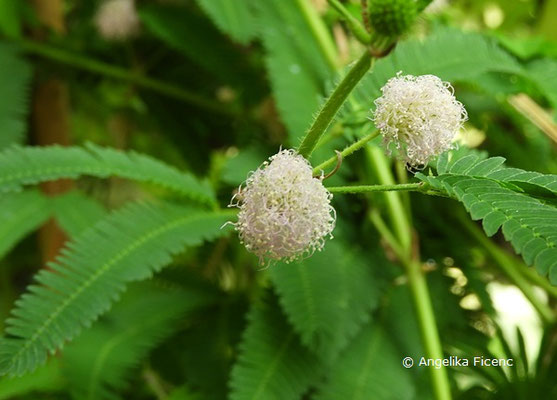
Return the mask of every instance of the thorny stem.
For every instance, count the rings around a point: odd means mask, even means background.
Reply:
[[[354,153],[359,150],[367,143],[375,138],[379,135],[379,131],[376,130],[360,139],[352,144],[348,146],[343,150],[340,153],[343,159]],[[313,174],[317,174],[335,164],[337,160],[337,156],[335,156],[330,158],[322,163],[313,168]]]
[[[386,185],[363,185],[347,186],[327,187],[327,190],[332,193],[364,193],[379,192],[402,191],[427,191],[427,185],[422,182],[419,183],[400,184]]]
[[[520,271],[523,267],[519,265],[513,259],[486,237],[484,233],[463,213],[459,213],[458,218],[467,231],[479,242],[508,277],[522,292],[538,312],[543,320],[547,324],[552,324],[556,322],[555,315],[549,306],[541,301],[536,295],[532,287]],[[555,288],[551,288],[550,293],[555,296]],[[524,268],[528,268],[526,265]]]
[[[342,80],[327,100],[319,112],[298,148],[299,154],[306,158],[309,158],[319,140],[334,119],[338,111],[344,103],[350,93],[370,68],[372,59],[370,52],[366,50],[360,58]]]
[[[84,70],[120,80],[136,84],[140,86],[170,97],[186,102],[203,109],[220,114],[232,116],[235,113],[230,109],[216,102],[174,85],[144,76],[135,72],[131,72],[127,69],[119,67],[93,59],[58,48],[45,44],[30,40],[18,40],[18,44],[27,52]]]

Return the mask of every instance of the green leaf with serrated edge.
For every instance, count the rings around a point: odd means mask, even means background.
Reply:
[[[21,190],[23,186],[63,178],[77,178],[83,175],[105,178],[113,175],[128,179],[156,184],[172,190],[181,195],[206,204],[215,205],[215,196],[208,183],[197,180],[192,174],[180,171],[175,168],[148,156],[131,151],[125,152],[110,148],[105,148],[89,143],[85,148],[79,147],[46,146],[42,147],[12,147],[0,152],[0,192],[11,192]]]
[[[437,170],[438,173],[441,174],[445,173],[448,165],[449,163],[449,158],[450,152],[443,152],[438,158],[436,166]]]
[[[557,268],[557,248],[546,248],[539,253],[536,257],[535,262],[536,268],[540,274],[545,275],[553,268]]]
[[[319,47],[295,1],[255,1],[261,39],[265,47],[266,55],[265,61],[272,91],[279,113],[289,132],[289,141],[291,145],[296,146],[311,122],[313,114],[319,109],[324,92],[324,82],[329,79],[332,72],[319,49]]]
[[[369,320],[370,310],[377,305],[380,292],[368,260],[355,248],[335,238],[323,250],[298,263],[280,264],[270,269],[271,279],[280,297],[281,305],[304,344],[325,360],[331,361],[359,330],[362,324]]]
[[[462,202],[473,219],[481,219],[486,234],[492,237],[501,227],[505,239],[510,242],[514,250],[521,255],[528,265],[534,264],[539,273],[549,276],[552,282],[557,281],[557,262],[553,260],[557,246],[557,208],[554,201],[556,176],[503,167],[501,158],[481,160],[469,164],[474,158],[465,154],[458,157],[443,156],[451,160],[443,168],[444,172],[435,177],[416,174],[417,178],[428,183],[438,190],[443,190],[450,196]]]
[[[29,65],[23,58],[19,56],[17,48],[7,43],[0,43],[0,64],[2,73],[0,75],[0,150],[15,144],[19,144],[23,143],[27,124],[27,115],[29,107],[30,88],[32,75],[32,71]],[[5,0],[1,2],[5,6],[11,3],[13,6],[13,0]],[[0,15],[0,19],[6,15]]]
[[[477,33],[468,33],[448,28],[440,28],[424,40],[413,38],[405,41],[401,41],[390,55],[380,59],[376,62],[372,73],[368,74],[360,83],[355,90],[354,96],[359,104],[367,105],[381,95],[381,89],[387,81],[398,73],[416,75],[433,74],[444,80],[451,82],[462,80],[469,80],[488,71],[494,71],[521,74],[525,73],[524,69],[514,58],[497,46],[494,40]]]
[[[212,212],[169,204],[133,204],[108,216],[70,242],[55,262],[49,265],[50,269],[40,271],[26,293],[17,301],[11,318],[7,320],[6,334],[11,335],[0,342],[0,374],[19,375],[32,371],[46,361],[47,353],[53,353],[67,341],[79,335],[82,329],[107,311],[129,282],[146,279],[172,261],[172,256],[184,250],[186,246],[192,246],[225,234],[226,230],[221,229],[222,225],[232,217],[233,213],[220,211]]]
[[[230,400],[253,400],[257,399],[276,400],[299,399],[315,381],[321,372],[321,367],[316,357],[300,343],[299,338],[286,320],[274,298],[266,298],[262,303],[254,305],[248,316],[248,325],[244,333],[237,362],[232,371],[230,383],[231,392],[229,396]]]
[[[402,354],[397,350],[381,326],[367,324],[350,344],[331,368],[324,383],[318,387],[317,393],[312,399],[319,400],[336,400],[341,399],[364,400],[370,399],[383,400],[397,399],[398,400],[413,399],[415,394],[413,383],[409,374],[401,365]]]
[[[493,210],[491,205],[485,202],[479,201],[480,202],[476,201],[475,202],[468,207],[467,207],[473,220],[476,220],[484,218],[487,215]],[[474,196],[470,195],[470,196],[476,200],[477,200]]]
[[[466,175],[467,170],[471,169],[476,163],[477,159],[478,159],[476,155],[471,154],[466,156],[459,159],[451,165],[449,173],[454,174],[459,174]]]
[[[486,176],[487,174],[497,170],[503,165],[506,160],[502,157],[493,157],[481,161],[475,165],[468,171],[468,175],[476,176],[474,175],[482,176]]]
[[[506,215],[501,212],[497,211],[492,211],[483,218],[482,225],[487,235],[488,236],[492,236],[498,231],[501,226],[507,219]]]
[[[190,62],[200,67],[220,80],[229,84],[238,89],[238,93],[252,90],[252,88],[246,88],[246,83],[253,79],[256,72],[251,70],[242,57],[241,50],[231,43],[205,18],[197,13],[193,13],[189,7],[171,4],[158,4],[154,2],[146,2],[140,6],[138,12],[145,29],[168,46],[188,58]]]
[[[246,45],[255,34],[257,29],[256,19],[252,7],[252,0],[196,0],[201,7],[212,19],[219,28],[225,33],[229,35],[235,40]]]
[[[141,360],[145,358],[149,351],[173,332],[182,318],[193,311],[214,301],[211,295],[193,290],[173,288],[162,288],[150,283],[131,284],[118,303],[92,327],[65,348],[61,357],[64,374],[69,383],[70,391],[75,399],[114,399],[116,391],[120,391],[126,387],[131,370],[139,366]]]

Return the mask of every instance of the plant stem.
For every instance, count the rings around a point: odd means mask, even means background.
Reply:
[[[499,266],[508,277],[522,292],[538,312],[543,320],[547,324],[553,324],[556,319],[554,314],[549,306],[541,301],[536,295],[532,287],[519,270],[520,266],[508,255],[491,241],[485,235],[464,213],[459,213],[458,217],[462,224],[468,231],[487,251],[491,257]],[[524,268],[528,268],[526,265]]]
[[[377,210],[373,210],[368,213],[368,215],[371,221],[384,240],[385,240],[392,249],[397,256],[400,257],[404,255],[404,252],[398,243],[398,242],[389,228],[385,223],[381,216]]]
[[[363,185],[345,186],[327,187],[327,190],[332,193],[365,193],[378,192],[401,191],[423,191],[426,189],[426,185],[422,182],[418,183],[401,184],[385,185]]]
[[[191,104],[196,106],[219,114],[228,115],[234,115],[231,109],[225,107],[217,102],[205,98],[194,93],[178,87],[171,83],[167,83],[144,76],[130,70],[99,61],[52,46],[29,40],[21,40],[17,42],[26,52],[38,55],[45,58],[69,65],[87,71],[97,73],[112,78],[136,84],[143,87],[159,93]]]
[[[375,131],[363,137],[357,141],[352,144],[348,146],[343,150],[341,152],[341,157],[345,158],[363,147],[366,143],[375,138],[379,135],[379,131],[375,129]],[[337,156],[334,156],[322,163],[317,166],[313,168],[313,173],[316,174],[327,168],[331,167],[335,164],[337,160]]]
[[[371,67],[372,56],[367,49],[360,58],[342,80],[324,104],[316,118],[303,139],[298,149],[299,154],[307,158],[309,158],[318,141],[334,119],[337,113],[353,89]]]
[[[401,245],[410,255],[412,238],[412,229],[410,223],[400,196],[392,191],[388,191],[384,194],[387,204],[387,210],[394,230]],[[368,161],[373,167],[380,183],[383,185],[394,186],[395,182],[389,166],[389,162],[381,149],[367,145],[365,149]]]
[[[343,17],[346,22],[349,29],[353,33],[357,40],[364,44],[369,44],[371,41],[371,35],[367,32],[365,28],[360,21],[351,14],[344,6],[344,5],[337,0],[328,0],[329,5],[333,8]]]
[[[143,372],[143,377],[148,387],[152,392],[155,396],[157,400],[164,400],[168,398],[168,395],[164,387],[163,383],[157,373],[149,366],[145,366]]]
[[[325,25],[315,10],[309,2],[309,0],[296,0],[299,9],[317,43],[319,44],[321,52],[332,70],[335,71],[339,69],[337,51],[334,43]]]
[[[444,358],[432,304],[426,280],[421,268],[421,264],[417,260],[403,259],[403,263],[405,267],[410,287],[419,325],[421,335],[427,358],[440,359]],[[440,400],[451,400],[451,393],[446,368],[438,368],[430,367],[429,371],[432,383],[435,399]]]
[[[370,215],[372,221],[382,235],[391,245],[405,269],[409,284],[416,313],[426,357],[434,359],[440,359],[444,358],[440,339],[427,283],[419,261],[416,257],[412,244],[412,226],[408,215],[401,200],[400,193],[391,191],[384,194],[386,199],[391,221],[394,227],[394,236],[380,218],[374,217],[373,211]],[[425,186],[418,186],[422,184],[402,184],[396,185],[389,163],[381,149],[366,145],[366,154],[380,182],[383,188],[408,188],[408,185],[413,189],[420,187],[424,190],[427,190]],[[435,400],[451,400],[451,391],[446,369],[430,367],[429,371]]]

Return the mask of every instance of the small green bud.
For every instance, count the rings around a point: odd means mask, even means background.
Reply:
[[[415,0],[371,0],[369,4],[369,13],[370,21],[375,31],[382,36],[387,37],[396,37],[401,35],[409,29],[416,18],[418,14],[417,5]]]

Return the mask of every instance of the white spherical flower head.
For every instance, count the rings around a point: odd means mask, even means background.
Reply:
[[[125,40],[135,35],[139,32],[140,22],[135,6],[134,0],[105,0],[99,8],[95,17],[95,23],[100,34],[105,40],[120,41]]]
[[[396,77],[390,79],[382,89],[382,96],[375,101],[376,108],[373,121],[382,134],[385,147],[389,153],[393,148],[398,150],[400,158],[405,161],[410,168],[418,168],[427,164],[429,160],[452,147],[453,140],[467,118],[467,114],[463,104],[456,100],[452,86],[433,75],[414,76],[410,75],[402,76],[398,73]]]
[[[326,237],[332,237],[336,217],[334,208],[330,204],[332,196],[322,184],[322,178],[314,178],[311,166],[307,160],[293,150],[282,150],[265,162],[255,171],[249,174],[248,179],[233,198],[231,205],[239,207],[238,222],[234,224],[241,241],[249,251],[258,256],[262,264],[265,259],[290,262],[304,258],[323,248]]]

